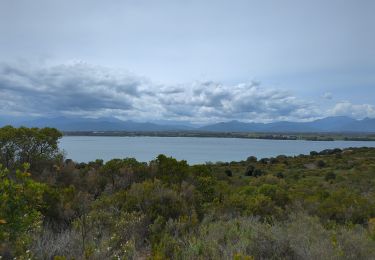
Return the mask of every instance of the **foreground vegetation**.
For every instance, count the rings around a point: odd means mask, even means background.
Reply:
[[[292,157],[281,156],[259,159],[251,156],[244,161],[189,166],[185,161],[180,161],[161,155],[149,163],[139,162],[132,158],[114,159],[105,163],[101,160],[85,163],[78,163],[63,157],[56,146],[62,133],[50,128],[36,129],[4,127],[0,129],[0,231],[0,255],[5,259],[105,259],[367,259],[375,259],[375,148],[333,149]]]

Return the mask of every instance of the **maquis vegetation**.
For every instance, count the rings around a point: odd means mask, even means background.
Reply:
[[[53,128],[15,128],[8,126],[0,129],[0,259],[242,259],[375,259],[375,148],[360,148],[336,149],[313,152],[309,155],[289,156],[280,155],[274,158],[257,158],[253,156],[239,162],[222,162],[193,165],[162,155],[149,162],[139,162],[133,158],[119,158],[104,162],[100,159],[86,163],[76,162],[65,157],[57,146],[62,134]]]

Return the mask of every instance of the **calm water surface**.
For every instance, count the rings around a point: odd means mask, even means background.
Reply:
[[[318,151],[329,148],[361,147],[365,146],[370,147],[375,147],[375,142],[361,141],[306,141],[284,140],[239,139],[237,138],[207,138],[185,137],[100,137],[78,136],[64,136],[60,142],[60,146],[65,152],[67,157],[79,162],[86,162],[98,159],[102,159],[106,161],[115,158],[119,158],[132,157],[138,160],[147,162],[153,159],[159,154],[164,154],[182,160],[186,160],[191,164],[222,161],[228,162],[244,160],[249,156],[253,155],[259,158],[276,156],[281,154],[288,155],[308,154],[311,151]]]

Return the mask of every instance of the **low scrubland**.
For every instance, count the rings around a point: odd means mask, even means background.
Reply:
[[[3,259],[151,259],[375,259],[375,148],[356,148],[324,150],[292,157],[283,155],[273,158],[257,158],[252,156],[240,162],[220,162],[189,166],[186,161],[181,161],[162,155],[147,163],[130,158],[114,159],[104,163],[101,159],[84,164],[64,158],[57,145],[61,134],[56,129],[14,128],[9,126],[0,129],[0,240],[0,254]]]

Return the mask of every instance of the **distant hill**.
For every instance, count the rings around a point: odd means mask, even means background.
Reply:
[[[100,118],[96,119],[86,118],[77,118],[57,117],[55,118],[41,118],[33,120],[20,122],[15,124],[16,126],[39,127],[53,127],[58,129],[62,131],[170,131],[187,130],[191,127],[187,127],[178,125],[162,125],[151,123],[145,122],[123,121],[113,118]]]
[[[262,131],[264,128],[265,124],[261,123],[247,123],[234,120],[232,121],[226,122],[222,122],[205,126],[199,128],[199,130],[205,131],[224,132],[253,132]]]
[[[201,127],[170,122],[166,123],[161,122],[157,123],[128,121],[124,121],[113,118],[99,118],[95,119],[87,118],[79,118],[75,117],[71,118],[65,117],[45,118],[41,118],[30,120],[12,120],[8,118],[0,120],[0,125],[11,124],[15,126],[42,127],[48,126],[57,128],[62,131],[196,131],[219,132],[287,132],[293,133],[316,132],[352,132],[375,133],[375,119],[367,118],[361,120],[357,120],[343,116],[329,117],[309,122],[294,122],[284,121],[269,123],[248,123],[237,121],[222,122],[208,125]]]
[[[309,122],[292,122],[284,121],[265,124],[259,123],[247,123],[236,121],[223,122],[209,125],[200,128],[198,129],[203,131],[224,132],[356,132],[375,133],[375,119],[366,118],[362,120],[357,120],[347,117],[340,116],[336,117],[329,117]]]

